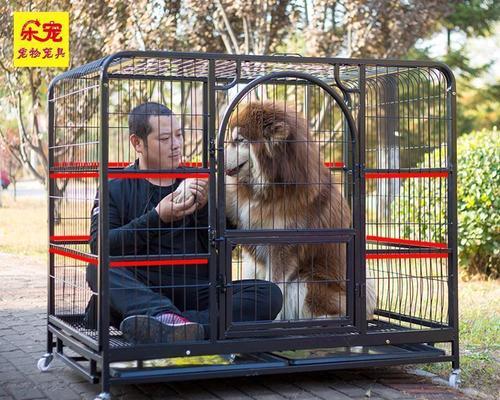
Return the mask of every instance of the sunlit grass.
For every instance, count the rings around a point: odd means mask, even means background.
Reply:
[[[488,394],[496,398],[500,398],[499,390],[500,386],[500,281],[473,281],[459,283],[459,291],[460,329],[459,327],[461,362],[461,379],[463,387],[471,387]],[[425,365],[425,369],[447,378],[451,368],[449,363]]]
[[[46,256],[48,247],[47,242],[48,229],[47,218],[47,209],[46,202],[38,199],[19,199],[15,202],[10,195],[2,194],[2,207],[0,207],[0,252],[34,256],[37,258],[43,258]]]

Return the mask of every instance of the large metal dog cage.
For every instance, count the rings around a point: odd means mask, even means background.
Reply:
[[[456,90],[453,75],[445,65],[432,62],[313,58],[283,55],[261,56],[160,52],[121,52],[56,76],[48,90],[49,136],[49,233],[47,354],[38,362],[41,370],[47,369],[54,355],[95,383],[102,382],[102,398],[109,393],[111,384],[178,380],[428,362],[451,362],[456,380],[459,363],[458,340],[455,115]],[[295,210],[297,217],[275,223],[274,217],[250,217],[260,211],[250,204],[237,204],[236,208],[249,207],[246,217],[254,223],[230,225],[226,213],[229,178],[224,167],[230,147],[245,141],[254,158],[258,146],[271,147],[270,166],[278,176],[287,167],[272,154],[271,138],[250,139],[233,136],[241,109],[250,104],[285,107],[285,115],[301,118],[308,124],[301,145],[314,151],[321,165],[306,167],[293,158],[294,172],[307,167],[306,177],[328,169],[327,181],[311,177],[308,185],[329,185],[328,193],[337,193],[341,203],[324,208],[345,207],[340,226],[317,226],[298,223],[302,210]],[[153,177],[180,179],[197,177],[210,180],[207,223],[195,227],[207,238],[208,248],[194,252],[165,254],[131,250],[118,255],[110,252],[109,187],[113,181],[136,181]],[[183,273],[206,267],[207,277],[186,296],[187,283],[170,283],[154,290],[164,290],[179,299],[204,293],[208,332],[202,340],[136,345],[125,338],[114,320],[109,279],[111,271],[124,267],[138,274],[156,267],[166,275],[176,268]],[[280,261],[269,260],[287,251],[286,261],[296,262],[302,245],[308,269],[324,261],[306,254],[333,245],[343,259],[341,266],[326,266],[343,270],[334,278],[312,273],[319,294],[309,293],[309,311],[326,286],[339,288],[338,313],[283,311],[292,303],[285,300],[279,317],[237,319],[231,309],[239,296],[232,282],[243,278],[244,252],[268,254],[267,268],[276,268]],[[128,117],[134,107],[149,100],[166,105],[179,122],[184,140],[182,165],[176,169],[130,170],[137,156],[129,141]],[[284,296],[301,295],[298,282],[284,275],[281,281],[270,273],[262,279],[275,281]],[[98,203],[98,251],[90,251],[91,209]],[[302,182],[265,180],[263,171],[259,182],[252,183],[279,192],[281,185],[293,185],[299,194]],[[294,195],[284,199],[277,196],[263,200],[270,209],[295,204]],[[85,279],[90,264],[97,272],[97,284],[92,290]],[[94,323],[87,322],[86,313],[93,298],[96,317]],[[376,298],[373,316],[367,308],[367,291]],[[207,355],[232,355],[205,360]],[[165,223],[164,231],[179,229]]]

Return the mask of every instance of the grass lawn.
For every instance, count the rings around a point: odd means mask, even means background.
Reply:
[[[464,387],[472,387],[489,394],[496,398],[500,398],[498,391],[500,384],[500,281],[471,281],[459,283],[460,331],[462,382]],[[0,210],[0,252],[30,255],[45,260],[47,249],[47,208],[45,202],[38,200],[20,199],[15,203],[9,195],[3,195],[3,206]],[[450,363],[426,365],[425,369],[440,375],[447,379],[451,369]]]
[[[462,386],[474,388],[495,398],[500,398],[500,281],[470,281],[468,282],[459,282],[460,343],[461,361],[461,374]],[[450,363],[425,365],[424,369],[442,376],[447,380],[451,369]]]
[[[14,201],[10,195],[2,193],[2,207],[0,207],[0,252],[10,253],[33,256],[45,259],[48,247],[47,242],[48,229],[47,220],[47,209],[46,202],[38,199],[22,198]]]

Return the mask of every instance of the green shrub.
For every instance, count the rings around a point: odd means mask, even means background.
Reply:
[[[459,138],[457,145],[458,184],[457,191],[458,237],[459,264],[469,276],[479,274],[487,277],[496,278],[500,277],[500,135],[496,128],[469,133]],[[424,179],[405,180],[399,194],[391,206],[392,222],[398,222],[402,228],[400,234],[403,238],[436,242],[447,242],[447,220],[445,179]],[[438,167],[435,160],[442,160],[441,167],[445,166],[445,157],[439,153],[443,149],[438,149],[426,155],[425,160],[416,167],[419,168]],[[441,193],[442,199],[436,197]]]
[[[482,274],[495,278],[500,277],[500,134],[496,128],[472,133],[459,138],[457,147],[458,157],[458,187],[457,191],[458,203],[459,237],[459,257],[461,264],[465,266],[468,272],[472,274]]]

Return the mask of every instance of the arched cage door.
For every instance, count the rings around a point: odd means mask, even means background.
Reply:
[[[275,72],[251,81],[235,96],[226,109],[219,128],[217,161],[218,167],[218,205],[219,269],[221,292],[219,300],[221,315],[219,330],[223,338],[238,337],[271,336],[345,330],[354,330],[355,296],[355,257],[354,253],[357,207],[354,201],[358,189],[355,171],[357,130],[352,114],[339,89],[311,75],[299,72]]]

